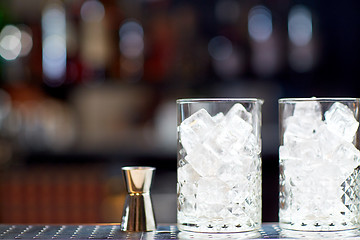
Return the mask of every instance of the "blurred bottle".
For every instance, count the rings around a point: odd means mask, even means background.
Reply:
[[[314,38],[314,34],[313,15],[310,9],[306,6],[301,4],[297,4],[292,6],[289,12],[288,17],[288,37],[289,41],[288,58],[289,64],[292,70],[298,73],[304,73],[308,72],[312,70],[316,62],[317,56],[316,49],[316,39]]]
[[[80,52],[80,33],[79,35],[80,28],[79,24],[81,21],[80,11],[81,7],[81,1],[76,1],[68,6],[67,17],[67,30],[66,34],[67,38],[67,67],[66,80],[66,84],[73,86],[81,83],[83,78],[84,66],[83,62],[81,61]]]
[[[11,113],[12,106],[11,99],[8,93],[0,88],[0,168],[4,166],[5,164],[9,163],[12,157],[13,153],[12,134],[12,130],[8,124],[10,123],[12,124],[16,124],[14,123],[9,121]]]
[[[106,71],[106,67],[109,62],[111,51],[110,37],[107,24],[108,24],[106,16],[105,8],[102,2],[97,0],[87,0],[83,2],[80,11],[81,20],[80,23],[80,38],[81,40],[79,48],[80,52],[80,58],[84,65],[84,70],[83,81],[104,81]]]

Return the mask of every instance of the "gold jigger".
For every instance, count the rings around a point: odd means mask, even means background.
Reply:
[[[156,230],[156,223],[153,210],[150,193],[150,189],[155,168],[153,167],[135,167],[123,167],[122,169],[125,180],[128,193],[126,199],[122,216],[121,231],[130,231],[134,232],[147,231],[152,231]]]

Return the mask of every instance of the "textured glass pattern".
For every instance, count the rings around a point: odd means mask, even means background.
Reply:
[[[315,193],[310,195],[303,191],[299,187],[295,185],[291,178],[286,178],[283,170],[284,166],[282,165],[280,169],[280,215],[282,227],[288,227],[294,229],[315,231],[319,230],[324,231],[343,230],[356,227],[359,223],[359,218],[358,220],[360,205],[359,188],[360,181],[359,177],[360,171],[357,167],[352,174],[340,185],[334,187],[333,189],[339,193],[338,198],[324,198],[319,194]]]
[[[178,218],[179,228],[183,230],[207,232],[235,232],[252,230],[258,228],[261,223],[261,211],[257,210],[261,208],[261,161],[259,156],[249,167],[249,173],[242,177],[238,177],[233,181],[235,185],[229,186],[219,177],[204,177],[196,176],[195,172],[185,159],[180,160],[182,166],[178,166]]]
[[[359,167],[354,170],[354,172],[341,184],[341,188],[343,192],[342,198],[341,198],[344,205],[348,208],[350,212],[359,213],[360,207],[360,197],[359,195],[360,191],[359,186],[360,188],[360,178],[359,173],[360,175],[360,171]],[[355,222],[358,219],[354,219]],[[356,216],[353,217],[356,218]]]

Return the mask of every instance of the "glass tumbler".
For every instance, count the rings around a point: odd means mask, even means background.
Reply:
[[[292,99],[279,99],[280,148],[279,146],[280,179],[279,216],[280,227],[293,230],[316,231],[335,231],[359,228],[360,191],[359,186],[360,182],[359,167],[360,163],[359,140],[359,99],[355,98],[294,98]]]
[[[178,201],[177,214],[178,229],[182,230],[198,232],[241,232],[253,230],[260,228],[261,222],[261,108],[263,101],[258,99],[183,99],[177,100],[177,141],[178,145],[177,184],[177,197]]]

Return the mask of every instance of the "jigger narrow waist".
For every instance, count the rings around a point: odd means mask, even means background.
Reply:
[[[128,192],[129,196],[137,196],[146,195],[150,195],[150,192],[129,192],[129,194]]]

